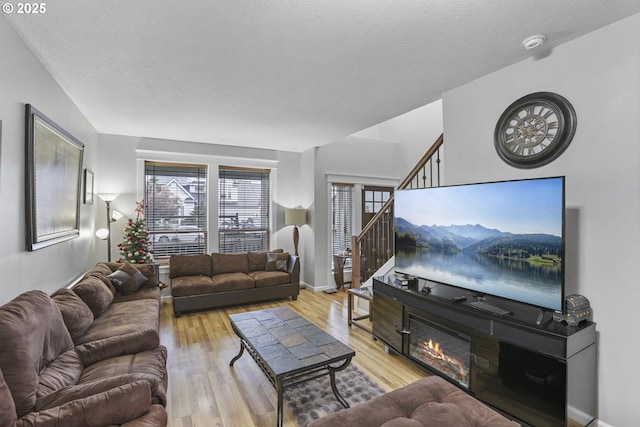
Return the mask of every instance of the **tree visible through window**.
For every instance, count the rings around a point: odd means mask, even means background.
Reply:
[[[149,162],[145,162],[145,215],[152,243],[151,249],[155,259],[166,258],[173,254],[196,254],[207,253],[207,167],[203,165],[180,164]]]
[[[267,251],[269,247],[270,176],[270,171],[259,169],[244,169],[221,166],[219,170],[219,198],[218,203],[219,253],[231,253]]]

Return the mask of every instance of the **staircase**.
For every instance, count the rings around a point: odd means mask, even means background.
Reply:
[[[357,288],[368,279],[389,260],[394,256],[393,208],[394,196],[392,195],[386,203],[366,225],[358,236],[352,236],[352,287]],[[398,187],[398,189],[410,189],[440,186],[440,155],[443,142],[442,133]]]

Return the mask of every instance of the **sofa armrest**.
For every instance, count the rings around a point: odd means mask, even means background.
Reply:
[[[110,358],[128,354],[134,354],[153,349],[158,347],[160,343],[158,332],[153,329],[146,329],[144,330],[102,339],[83,344],[76,347],[76,351],[79,355],[85,367],[97,362]]]
[[[120,387],[143,381],[150,385],[150,397],[152,402],[157,391],[161,385],[159,380],[147,374],[125,374],[123,375],[118,375],[91,382],[68,386],[45,395],[38,398],[33,411],[44,411],[61,406],[75,400],[85,399],[108,391]]]
[[[152,404],[149,412],[141,417],[129,422],[122,424],[122,427],[166,427],[168,424],[168,417],[167,413],[165,409],[162,405],[158,404]]]
[[[16,425],[18,427],[57,427],[61,426],[70,427],[103,426],[119,425],[140,417],[148,413],[152,404],[150,386],[147,381],[136,381],[88,397],[67,402],[61,405],[37,412],[30,413],[19,419]]]
[[[300,267],[299,256],[289,254],[289,258],[288,263],[289,268],[288,271],[291,277],[291,283],[294,284],[299,285],[300,281]]]

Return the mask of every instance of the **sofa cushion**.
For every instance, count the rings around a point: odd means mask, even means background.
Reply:
[[[0,368],[4,374],[4,378],[12,394],[18,418],[33,411],[36,400],[36,393],[39,382],[40,373],[61,355],[73,348],[73,343],[70,335],[65,325],[60,311],[50,297],[42,291],[27,291],[0,308]],[[110,293],[104,284],[100,283],[109,295]]]
[[[79,379],[84,367],[77,352],[73,348],[60,355],[45,367],[40,374],[38,387],[36,393],[37,399],[54,392],[76,384]]]
[[[112,273],[112,271],[109,267],[102,263],[98,263],[93,267],[86,271],[83,277],[84,278],[92,276],[97,278],[101,280],[111,290],[114,295],[116,294],[116,290],[113,286],[110,279],[109,280],[108,275]]]
[[[171,279],[184,276],[211,276],[211,257],[207,254],[200,255],[172,255],[170,258],[170,267],[169,276]]]
[[[247,253],[231,254],[226,254],[214,253],[211,255],[212,265],[212,276],[227,273],[249,273],[249,266]]]
[[[261,271],[266,269],[267,256],[267,252],[249,252],[248,255],[249,271]]]
[[[57,291],[52,295],[52,299],[60,310],[65,324],[69,332],[74,343],[84,334],[87,329],[94,321],[94,316],[91,310],[77,294],[70,289],[62,288]]]
[[[154,349],[130,355],[125,355],[109,358],[86,367],[82,374],[78,384],[87,384],[97,381],[101,381],[113,377],[122,375],[127,376],[132,380],[145,379],[151,384],[152,392],[152,402],[166,405],[166,389],[168,381],[166,367],[167,351],[165,347],[161,345]]]
[[[123,302],[136,300],[141,299],[152,299],[159,300],[161,296],[161,290],[158,286],[150,288],[144,285],[136,292],[128,295],[118,294],[114,297],[112,304]]]
[[[173,297],[180,297],[194,295],[199,295],[213,293],[216,291],[212,278],[208,276],[184,276],[172,279],[171,284],[171,292]]]
[[[153,329],[145,329],[88,342],[88,343],[79,345],[74,349],[80,357],[85,367],[109,358],[151,350],[156,348],[160,345],[158,331]]]
[[[290,277],[289,273],[285,272],[277,271],[255,271],[248,274],[253,278],[256,288],[272,286],[286,284],[290,283]]]
[[[336,412],[312,422],[308,427],[358,427],[381,426],[387,427],[404,426],[445,426],[468,427],[520,427],[517,423],[511,421],[440,377],[432,376],[417,381],[404,387],[350,408]]]
[[[71,289],[85,302],[94,315],[97,319],[111,303],[113,301],[114,295],[104,283],[99,279],[93,276],[89,276],[81,280],[82,281]]]
[[[99,426],[117,426],[144,415],[148,411],[151,404],[150,393],[150,384],[143,380],[137,380],[109,390],[79,399],[70,401],[55,407],[37,412],[30,413],[21,420],[21,426],[53,426],[76,427]]]
[[[5,381],[1,369],[0,371],[0,427],[10,427],[14,426],[17,419],[16,409],[11,392],[8,387]]]
[[[114,303],[106,309],[102,316],[96,319],[79,340],[77,344],[82,344],[116,336],[120,336],[149,329],[155,330],[157,335],[159,319],[158,314],[160,305],[159,300],[149,299],[141,299],[120,303]],[[140,350],[145,350],[148,348],[140,348]]]
[[[285,252],[280,253],[267,253],[267,261],[265,271],[281,271],[285,272],[288,271],[288,264],[289,254]]]
[[[227,273],[217,274],[212,278],[216,292],[223,292],[254,288],[254,281],[251,277],[243,273],[236,272],[232,273]]]
[[[108,276],[117,291],[125,295],[129,295],[137,292],[142,285],[149,280],[134,266],[128,263],[124,263],[120,268]]]
[[[162,405],[156,404],[152,404],[149,408],[149,412],[142,416],[137,418],[131,422],[127,422],[121,425],[121,427],[156,427],[160,426],[165,427],[168,425],[168,415],[166,411]]]

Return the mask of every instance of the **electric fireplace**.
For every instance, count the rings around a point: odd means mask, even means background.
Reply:
[[[437,371],[465,388],[469,389],[469,377],[471,358],[471,337],[442,325],[414,315],[409,313],[408,329],[409,333],[409,357],[428,367]]]

